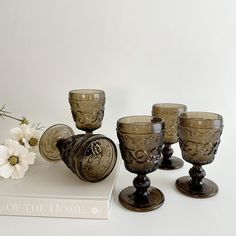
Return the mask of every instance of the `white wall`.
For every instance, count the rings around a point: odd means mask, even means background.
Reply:
[[[107,98],[105,117],[103,128],[99,131],[116,140],[116,121],[119,117],[134,114],[149,114],[153,103],[160,102],[178,102],[187,104],[190,110],[214,111],[224,115],[225,121],[224,143],[227,145],[235,116],[235,102],[236,54],[236,0],[230,0],[145,0],[83,0],[0,0],[0,104],[6,104],[9,110],[20,115],[25,115],[33,122],[41,122],[46,126],[60,122],[66,123],[74,127],[67,98],[69,90],[77,88],[99,88],[105,90]],[[9,129],[17,124],[12,121],[0,121],[0,139],[6,137]]]

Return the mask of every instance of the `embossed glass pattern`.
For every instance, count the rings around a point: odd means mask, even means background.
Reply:
[[[103,118],[104,117],[105,95],[104,91],[100,90],[90,89],[77,89],[79,90],[74,90],[70,91],[69,96],[69,103],[70,101],[72,115],[75,122],[77,128],[83,130],[87,132],[91,132],[101,127]]]
[[[74,120],[76,123],[77,128],[84,130],[87,134],[75,135],[70,127],[61,124],[52,126],[45,131],[40,141],[40,151],[42,156],[47,160],[58,160],[62,159],[67,166],[74,173],[82,180],[92,182],[97,182],[102,180],[108,176],[111,173],[115,166],[117,158],[117,152],[116,147],[112,140],[100,134],[92,134],[93,130],[99,128],[103,119],[105,99],[105,94],[102,90],[81,89],[79,90],[72,90],[69,94],[69,99]]]
[[[153,105],[152,110],[152,115],[156,117],[162,118],[165,122],[165,126],[164,145],[162,151],[162,156],[159,167],[161,169],[175,169],[179,168],[183,166],[183,161],[179,158],[173,156],[174,151],[171,147],[171,145],[178,142],[177,127],[177,119],[180,114],[184,112],[186,112],[187,108],[186,105],[174,103],[158,103]]]
[[[218,191],[218,186],[214,182],[210,180],[205,178],[205,172],[201,166],[207,164],[211,163],[214,159],[220,142],[220,138],[223,128],[223,120],[222,116],[214,113],[204,112],[188,112],[180,115],[178,122],[178,126],[179,142],[182,153],[184,160],[193,164],[193,166],[190,170],[189,173],[191,177],[185,177],[179,178],[176,182],[176,187],[182,192],[190,196],[200,198],[204,198],[214,196]]]
[[[97,182],[102,180],[110,174],[114,167],[116,163],[117,157],[117,153],[116,148],[113,142],[108,138],[103,135],[98,134],[94,135],[85,134],[83,135],[77,135],[60,141],[57,146],[60,151],[62,159],[69,168],[81,179],[85,181],[93,182]]]
[[[156,188],[150,186],[150,179],[145,175],[156,170],[159,164],[160,152],[163,141],[164,121],[161,119],[149,116],[131,116],[119,119],[117,123],[117,135],[119,140],[121,153],[126,169],[131,172],[137,174],[137,177],[133,180],[134,187],[128,187],[121,192],[119,196],[120,203],[127,208],[134,211],[149,211],[160,207],[164,201],[164,196],[161,191]]]

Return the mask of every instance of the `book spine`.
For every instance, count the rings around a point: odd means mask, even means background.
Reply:
[[[30,216],[53,217],[77,218],[98,219],[109,219],[109,204],[107,200],[93,200],[63,199],[41,198],[16,197],[0,196],[0,215],[9,215]]]

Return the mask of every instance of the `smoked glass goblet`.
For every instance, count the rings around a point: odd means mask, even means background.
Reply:
[[[162,205],[164,201],[164,195],[160,190],[154,187],[150,187],[150,179],[146,175],[156,170],[158,166],[161,153],[161,149],[163,142],[163,137],[164,123],[162,119],[149,116],[130,116],[119,119],[117,122],[117,135],[119,140],[121,153],[126,169],[131,172],[137,174],[137,177],[133,180],[133,185],[124,189],[119,195],[119,202],[126,208],[133,211],[142,211],[142,212],[154,210]]]
[[[101,181],[110,175],[115,166],[117,158],[117,152],[116,147],[113,141],[103,135],[99,134],[85,134],[75,135],[73,131],[69,126],[62,124],[57,124],[48,128],[43,134],[40,140],[39,146],[41,155],[45,160],[51,161],[55,161],[62,160],[71,171],[78,176],[81,180],[89,182],[97,182]]]
[[[171,147],[171,145],[178,142],[177,127],[177,119],[180,114],[184,112],[186,112],[187,108],[186,105],[173,103],[158,103],[153,105],[152,110],[152,115],[156,117],[162,118],[165,122],[165,126],[164,145],[162,151],[162,156],[160,164],[158,168],[168,170],[181,168],[182,167],[184,163],[183,162],[180,158],[173,156],[174,151]]]
[[[53,125],[45,131],[41,138],[39,146],[42,157],[47,160],[52,161],[63,160],[67,167],[82,180],[90,182],[97,182],[102,180],[109,176],[115,166],[117,158],[117,151],[114,142],[110,139],[100,134],[92,134],[92,132],[100,127],[102,123],[104,113],[105,97],[104,91],[92,89],[80,89],[76,90],[69,91],[69,100],[73,117],[77,128],[87,132],[84,134],[75,135],[72,129],[66,125],[62,124]]]
[[[218,186],[212,181],[206,178],[204,178],[206,174],[202,166],[211,163],[214,159],[220,142],[220,138],[223,128],[223,120],[222,116],[214,113],[204,112],[187,112],[180,115],[178,119],[178,128],[179,142],[182,153],[183,159],[190,163],[194,165],[189,171],[190,176],[180,177],[176,182],[176,186],[178,190],[186,195],[197,198],[206,198],[214,196],[218,191]]]
[[[69,103],[70,101],[72,115],[78,129],[82,130],[88,133],[92,133],[95,130],[101,127],[104,114],[105,99],[105,95],[104,91],[95,89],[76,89],[78,90],[73,90],[69,92]]]

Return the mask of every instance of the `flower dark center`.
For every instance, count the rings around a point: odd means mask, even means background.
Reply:
[[[19,163],[19,157],[12,155],[14,156],[12,156],[8,159],[9,163],[13,166]]]
[[[25,145],[22,139],[20,139],[19,141],[19,145],[20,143],[23,147]]]
[[[31,138],[29,141],[30,146],[36,146],[38,144],[38,140],[35,138]]]

